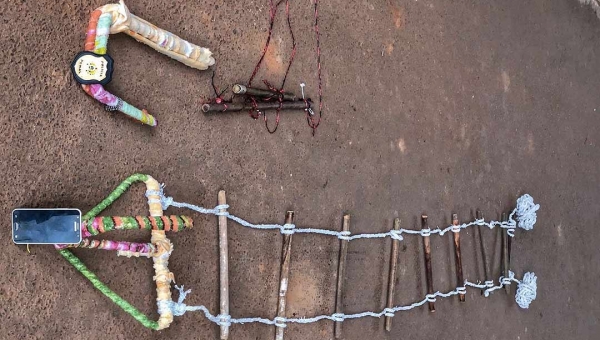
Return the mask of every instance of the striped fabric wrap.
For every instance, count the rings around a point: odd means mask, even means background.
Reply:
[[[84,46],[84,50],[93,52],[102,55],[107,53],[107,47],[110,30],[113,20],[112,13],[108,11],[102,11],[108,7],[104,6],[92,12],[87,29]],[[83,84],[81,88],[89,95],[113,110],[117,110],[138,121],[144,124],[152,126],[156,126],[158,121],[144,109],[139,109],[107,91],[101,84],[95,84],[87,85]]]
[[[118,216],[112,216],[96,217],[89,220],[85,220],[82,224],[82,237],[88,237],[98,235],[105,232],[116,230],[143,229],[148,230],[159,230],[172,231],[176,232],[185,229],[189,229],[193,227],[193,221],[190,217],[184,216],[172,215],[170,216],[134,216],[136,217],[126,216],[122,217]]]

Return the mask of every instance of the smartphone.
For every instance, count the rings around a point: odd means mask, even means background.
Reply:
[[[63,208],[53,209],[35,209],[23,208],[13,210],[12,215],[12,226],[13,242],[16,244],[75,244],[81,242],[82,237],[81,232],[81,211],[77,209],[67,209]]]

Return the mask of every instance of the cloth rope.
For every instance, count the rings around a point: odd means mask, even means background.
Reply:
[[[416,230],[408,229],[391,230],[387,232],[377,233],[365,233],[352,235],[349,231],[340,231],[312,228],[298,228],[293,224],[255,224],[234,215],[227,211],[220,212],[221,209],[228,209],[230,205],[219,205],[214,208],[210,209],[187,203],[177,202],[171,197],[164,196],[164,185],[158,193],[161,198],[161,205],[164,211],[170,206],[190,209],[202,214],[206,214],[220,216],[225,216],[230,219],[245,227],[264,230],[278,230],[283,234],[289,235],[297,233],[309,233],[334,236],[340,239],[349,241],[358,239],[379,238],[384,238],[389,237],[395,240],[403,240],[403,234],[410,235],[419,235],[425,237],[435,234],[442,236],[448,232],[460,232],[460,230],[475,226],[484,226],[492,229],[496,227],[506,229],[509,236],[514,237],[514,231],[517,226],[525,230],[532,230],[536,221],[536,212],[540,208],[539,204],[534,204],[533,199],[530,195],[526,194],[520,197],[517,201],[517,207],[510,213],[508,221],[487,221],[480,219],[458,225],[451,225],[442,229],[441,228]]]
[[[329,315],[322,315],[306,318],[296,318],[276,317],[272,319],[259,317],[233,318],[229,315],[213,315],[204,305],[194,306],[189,306],[182,302],[192,290],[184,290],[183,286],[174,286],[179,292],[179,297],[177,302],[172,301],[169,305],[174,315],[180,316],[190,311],[201,311],[208,320],[221,326],[230,326],[233,324],[260,323],[285,328],[288,323],[308,324],[324,320],[330,320],[335,322],[366,317],[374,317],[379,318],[383,316],[388,316],[393,317],[397,311],[407,311],[421,306],[428,302],[436,302],[438,297],[445,298],[466,293],[466,286],[484,290],[484,296],[488,297],[490,292],[503,288],[505,284],[510,284],[515,281],[518,285],[516,296],[517,304],[522,308],[528,308],[529,304],[535,299],[537,286],[535,282],[536,278],[534,274],[529,272],[524,275],[523,282],[514,278],[514,273],[509,270],[509,277],[505,278],[501,276],[499,279],[499,284],[491,287],[486,284],[478,284],[465,281],[464,286],[458,287],[452,291],[445,293],[438,291],[432,294],[427,294],[424,299],[413,303],[409,305],[402,305],[391,308],[386,308],[378,312],[368,311],[352,314],[336,313]]]

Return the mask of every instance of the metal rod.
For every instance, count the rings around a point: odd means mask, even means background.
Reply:
[[[453,232],[454,245],[455,249],[455,262],[456,270],[457,286],[464,286],[464,281],[462,263],[460,244],[460,232]],[[457,214],[452,214],[452,224],[458,227],[459,223]],[[465,302],[465,294],[459,294],[459,302]]]
[[[342,296],[345,267],[347,254],[348,240],[340,240],[340,246],[338,266],[337,281],[336,299],[335,308],[335,313],[342,313]],[[337,339],[341,338],[342,332],[342,321],[337,321],[339,322],[335,322],[334,331],[334,337]],[[350,227],[350,215],[347,214],[343,216],[343,222],[342,231],[349,231]]]
[[[223,103],[219,104],[213,103],[209,103],[203,104],[201,109],[204,113],[215,112],[213,113],[226,112],[246,111],[255,110],[261,111],[266,110],[277,109],[281,106],[281,110],[304,110],[308,108],[304,101],[285,101],[281,103],[275,101],[273,102],[258,102],[254,105],[251,103]],[[312,102],[307,99],[308,107],[312,107]]]
[[[278,306],[277,317],[285,317],[286,305],[286,296],[288,288],[289,278],[290,261],[292,238],[292,234],[284,234],[283,237],[282,258],[280,274],[280,281],[278,301]],[[284,327],[276,327],[276,333],[275,340],[283,340],[284,334]],[[292,224],[294,217],[294,211],[286,211],[285,224]]]
[[[433,284],[432,263],[431,257],[431,253],[430,236],[423,236],[423,243],[425,259],[426,272],[426,276],[427,290],[428,294],[434,294]],[[422,220],[422,229],[428,229],[427,215],[423,214],[421,218]],[[435,312],[435,307],[434,302],[428,302],[429,310],[431,312]]]
[[[392,240],[391,260],[390,269],[388,283],[387,308],[393,308],[394,304],[394,298],[395,282],[397,267],[399,244],[399,240],[393,239]],[[386,315],[385,320],[385,331],[391,331],[392,317]],[[400,219],[396,218],[394,221],[394,230],[400,230]]]
[[[482,260],[484,268],[485,281],[487,281],[491,280],[491,275],[490,270],[487,259],[486,253],[486,248],[481,231],[481,226],[477,226],[476,230],[479,235],[479,240]],[[476,219],[481,220],[479,219],[483,219],[483,216],[480,210],[476,210]],[[480,294],[484,294],[484,290],[482,290]]]
[[[227,216],[218,216],[219,238],[220,278],[220,315],[229,315],[229,290],[228,267],[228,247],[227,224]],[[229,326],[222,326],[220,328],[220,339],[224,340],[228,339],[229,333]],[[218,205],[226,205],[226,195],[224,189],[218,192]],[[226,212],[226,209],[219,209],[219,212]]]
[[[509,237],[506,231],[500,228],[502,235],[502,257],[503,261],[502,270],[502,277],[508,277],[508,273],[510,269],[510,258],[508,242],[509,242]],[[504,286],[506,293],[510,294],[510,285],[506,285]],[[502,212],[502,221],[507,221],[507,214]]]
[[[277,98],[280,94],[280,93],[269,90],[248,87],[244,85],[240,84],[234,84],[232,87],[232,93],[241,95],[245,94],[253,96],[260,97],[271,98],[269,97]],[[292,93],[283,93],[283,101],[295,101],[297,100],[296,96]]]

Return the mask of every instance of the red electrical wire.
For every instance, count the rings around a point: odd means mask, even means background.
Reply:
[[[273,0],[269,0],[269,24],[268,35],[260,57],[248,81],[250,87],[260,68],[268,50],[272,36],[274,24],[279,6],[285,1],[286,20],[288,25],[288,29],[292,40],[292,49],[287,67],[280,87],[276,88],[263,79],[263,81],[270,90],[275,93],[272,97],[262,98],[251,96],[246,96],[246,102],[250,103],[254,108],[248,114],[254,119],[258,119],[261,113],[263,114],[266,128],[269,133],[273,133],[277,130],[280,120],[280,114],[284,93],[283,89],[296,54],[296,43],[290,17],[290,13],[289,0],[279,0],[276,4]],[[316,36],[317,52],[318,91],[319,101],[319,106],[318,119],[313,118],[313,111],[309,109],[308,101],[305,98],[306,108],[307,122],[312,131],[313,137],[322,119],[323,104],[322,95],[321,61],[320,40],[320,35],[318,25],[318,0],[315,0],[314,7],[315,22],[314,27]],[[280,104],[276,110],[275,127],[271,130],[269,127],[266,112],[258,112],[257,107],[258,101],[270,101],[276,97]],[[224,101],[221,97],[222,93],[218,93],[213,81],[213,88],[218,101]]]

